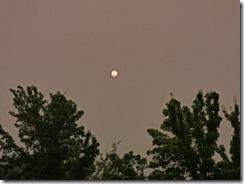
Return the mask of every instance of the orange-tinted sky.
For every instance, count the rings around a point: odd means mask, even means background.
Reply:
[[[220,94],[221,103],[228,107],[232,105],[233,95],[240,99],[240,2],[235,0],[123,0],[22,0],[0,0],[0,114],[4,128],[16,136],[16,131],[13,126],[15,120],[7,114],[9,110],[13,110],[12,97],[8,89],[14,88],[18,85],[35,85],[48,97],[48,92],[67,91],[67,97],[73,99],[86,114],[80,122],[94,133],[101,144],[101,149],[110,148],[113,142],[122,140],[121,152],[132,150],[143,155],[151,146],[151,139],[145,130],[149,128],[159,128],[163,120],[162,111],[170,97],[171,92],[185,105],[190,105],[199,89],[203,89],[204,92],[215,90]],[[222,122],[220,142],[228,144],[231,133],[229,126]],[[120,72],[118,78],[114,79],[110,77],[110,73],[113,68],[117,68]]]

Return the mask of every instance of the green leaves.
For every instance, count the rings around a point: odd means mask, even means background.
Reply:
[[[227,112],[225,108],[223,108],[223,113],[224,113],[227,120],[231,122],[230,123],[232,126],[234,130],[232,136],[232,138],[230,144],[231,148],[230,146],[231,159],[233,166],[232,175],[239,178],[240,180],[240,117],[239,106],[238,106],[236,98],[234,98],[234,109],[229,113]]]
[[[19,85],[16,90],[10,89],[14,97],[13,101],[16,111],[11,111],[10,114],[17,119],[15,125],[18,129],[20,141],[23,143],[23,148],[18,147],[10,136],[0,128],[0,144],[5,154],[0,161],[0,164],[8,163],[13,172],[15,167],[19,167],[19,163],[25,163],[26,165],[25,173],[27,173],[28,178],[45,179],[84,179],[93,172],[90,168],[99,152],[98,148],[99,144],[94,135],[92,135],[90,131],[85,131],[83,126],[78,126],[77,121],[84,115],[84,111],[77,109],[76,103],[71,100],[68,100],[64,95],[59,92],[55,94],[50,94],[50,101],[45,100],[43,94],[37,90],[36,86],[30,86],[25,89]],[[6,173],[6,167],[4,167]]]
[[[215,92],[210,92],[204,95],[201,89],[196,96],[191,109],[185,106],[181,107],[181,103],[171,95],[170,101],[166,104],[166,108],[162,111],[165,118],[160,127],[163,131],[152,129],[148,129],[148,133],[153,139],[153,148],[146,153],[153,156],[152,160],[149,164],[149,168],[154,169],[149,175],[150,179],[220,179],[227,167],[222,165],[230,164],[223,146],[217,146],[217,142],[219,135],[218,129],[222,120],[222,119],[219,115],[220,108],[219,101],[219,95]],[[237,176],[240,164],[240,133],[239,108],[235,100],[234,104],[235,106],[234,111],[228,114],[224,108],[225,117],[230,121],[234,129],[234,135],[232,136],[230,153],[232,154],[232,166],[237,168],[233,171],[231,179],[240,179],[240,177],[235,177],[233,173]],[[216,162],[213,157],[216,153],[221,155],[223,161]]]
[[[143,180],[146,178],[144,173],[147,166],[147,162],[146,158],[142,158],[140,155],[136,155],[131,151],[127,153],[125,153],[121,158],[117,153],[117,149],[118,149],[117,145],[121,142],[116,143],[118,144],[114,143],[111,151],[106,153],[104,157],[101,155],[99,160],[95,163],[96,171],[90,178],[90,179],[101,180]]]
[[[234,97],[234,108],[229,112],[223,107],[223,112],[226,119],[234,129],[230,142],[230,159],[227,155],[225,147],[217,144],[218,139],[220,134],[218,129],[222,121],[220,114],[219,94],[212,91],[204,95],[202,91],[199,91],[190,107],[182,106],[180,101],[175,98],[173,94],[163,110],[164,120],[159,129],[148,129],[147,132],[152,138],[152,148],[146,152],[150,159],[148,164],[147,159],[131,151],[121,155],[118,154],[118,143],[114,143],[111,151],[105,153],[105,155],[100,154],[99,160],[95,160],[99,153],[99,144],[96,138],[90,131],[86,131],[83,125],[78,125],[77,121],[84,115],[84,111],[80,110],[75,102],[66,98],[62,93],[49,94],[50,98],[46,100],[41,92],[39,92],[35,86],[26,87],[26,89],[18,85],[17,89],[9,89],[13,95],[13,104],[16,110],[8,112],[16,119],[15,126],[18,130],[18,133],[22,146],[17,145],[12,137],[5,131],[4,131],[0,123],[0,151],[2,154],[0,158],[0,177],[7,180],[16,179],[33,179],[52,180],[50,179],[77,180],[85,179],[94,180],[184,180],[211,180],[215,179],[236,180],[240,179],[240,117],[239,107]],[[221,159],[217,161],[213,158],[216,154],[220,155]]]

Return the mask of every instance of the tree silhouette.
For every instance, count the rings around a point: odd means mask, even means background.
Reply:
[[[236,109],[229,115],[224,109],[223,111],[228,121],[230,121],[234,129],[234,134],[232,138],[230,152],[232,155],[232,161],[230,161],[225,153],[225,149],[223,145],[218,146],[217,142],[219,135],[218,128],[222,120],[222,119],[219,115],[220,108],[219,101],[219,95],[215,92],[208,93],[204,96],[202,91],[198,92],[191,108],[184,106],[182,107],[180,102],[171,95],[171,100],[167,103],[163,113],[166,118],[160,128],[164,131],[160,131],[156,129],[148,129],[148,133],[153,139],[153,149],[147,151],[148,155],[152,155],[153,158],[148,167],[153,169],[149,176],[149,179],[191,179],[195,180],[224,179],[240,179],[240,133],[239,110],[237,103],[234,103]],[[223,159],[217,163],[213,157],[217,152]],[[225,176],[225,173],[231,173],[231,175]]]
[[[26,87],[26,89],[18,85],[17,89],[9,89],[14,96],[13,103],[16,110],[8,112],[16,119],[15,126],[18,130],[18,134],[21,144],[16,144],[15,141],[8,132],[4,131],[0,123],[0,179],[11,180],[24,179],[22,180],[33,179],[51,180],[66,179],[79,180],[83,179],[96,180],[208,180],[240,180],[240,117],[239,107],[235,98],[234,101],[234,107],[229,113],[223,106],[222,110],[225,120],[230,123],[233,129],[233,133],[230,142],[230,158],[227,154],[224,146],[216,144],[220,135],[218,129],[223,119],[220,115],[221,113],[221,107],[219,103],[219,94],[213,91],[205,94],[201,91],[198,92],[191,107],[184,106],[170,93],[171,98],[163,111],[165,118],[160,127],[161,130],[155,129],[148,129],[147,131],[152,138],[153,148],[147,151],[150,161],[148,165],[147,159],[135,154],[131,151],[121,156],[117,153],[119,143],[114,143],[111,151],[105,153],[105,155],[100,154],[99,160],[95,160],[99,153],[99,144],[93,134],[89,131],[85,131],[85,128],[76,122],[84,115],[83,111],[77,109],[77,104],[59,92],[50,95],[50,99],[46,100],[41,92],[39,92],[35,86]],[[220,160],[215,159],[216,154],[220,155]]]
[[[43,94],[34,86],[27,87],[25,91],[24,87],[18,86],[17,89],[10,89],[14,97],[14,106],[17,112],[11,111],[10,114],[17,119],[14,127],[18,127],[18,134],[23,146],[21,147],[17,145],[11,136],[0,127],[0,143],[3,154],[0,160],[0,170],[3,174],[5,179],[16,179],[19,173],[22,178],[18,179],[84,179],[95,170],[92,166],[96,156],[100,153],[98,149],[99,144],[90,131],[85,131],[83,126],[78,126],[77,122],[85,113],[81,110],[77,110],[77,105],[71,100],[66,99],[64,95],[59,92],[55,94],[50,94],[50,101],[45,100]]]
[[[228,113],[224,107],[223,111],[227,120],[230,122],[234,130],[232,136],[232,138],[230,142],[230,149],[231,159],[229,159],[225,153],[225,149],[223,145],[219,145],[218,151],[222,158],[222,161],[218,162],[217,165],[219,169],[217,177],[217,179],[227,179],[231,180],[240,179],[240,121],[239,117],[240,113],[239,111],[239,107],[237,103],[237,101],[234,97],[234,110],[231,111],[231,113]]]
[[[124,154],[123,157],[120,157],[117,152],[118,148],[118,145],[120,142],[117,143],[113,143],[111,152],[106,152],[105,156],[101,155],[99,160],[95,163],[96,170],[93,174],[90,179],[101,180],[145,180],[146,178],[145,173],[144,173],[147,166],[147,162],[146,158],[142,158],[140,155],[136,155],[131,151],[127,153]]]

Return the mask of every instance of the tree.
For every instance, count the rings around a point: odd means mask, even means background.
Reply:
[[[68,100],[65,96],[59,92],[50,95],[50,100],[45,100],[43,94],[34,86],[27,87],[25,91],[24,87],[18,86],[17,89],[10,89],[14,97],[14,106],[16,110],[9,113],[16,118],[15,128],[18,128],[19,137],[22,144],[18,145],[8,132],[5,131],[0,123],[0,179],[41,179],[45,180],[58,179],[82,179],[105,180],[143,180],[147,179],[168,180],[181,180],[185,179],[192,180],[240,180],[240,117],[239,107],[235,98],[234,101],[234,108],[229,112],[223,107],[222,109],[225,119],[233,128],[233,132],[230,143],[230,158],[226,153],[225,146],[217,144],[219,133],[218,129],[223,119],[220,115],[221,110],[219,102],[219,95],[215,92],[209,92],[204,95],[202,91],[198,92],[194,101],[191,107],[183,106],[171,93],[171,98],[163,112],[165,118],[161,126],[161,130],[153,129],[146,130],[152,138],[153,148],[146,153],[153,158],[147,165],[147,159],[135,154],[131,151],[126,153],[121,157],[117,152],[119,143],[114,143],[111,152],[106,152],[104,156],[101,154],[99,160],[94,161],[99,154],[99,144],[93,134],[89,131],[85,131],[84,127],[77,124],[77,122],[84,114],[83,110],[78,110],[76,104],[72,100]],[[147,177],[145,174],[147,167],[153,170]],[[214,157],[216,154],[220,154],[221,160],[215,160]]]
[[[231,180],[240,179],[240,121],[239,114],[240,116],[239,107],[236,98],[234,98],[234,110],[230,113],[229,114],[223,106],[223,112],[226,118],[231,124],[234,130],[232,136],[232,138],[230,142],[230,151],[231,159],[229,159],[225,153],[225,149],[223,145],[220,145],[217,151],[218,151],[222,158],[222,161],[218,162],[217,165],[219,170],[218,172],[217,179],[223,179],[227,180],[227,179]]]
[[[149,168],[153,169],[149,176],[149,179],[190,179],[197,180],[201,179],[205,180],[214,179],[240,179],[240,152],[240,135],[239,108],[236,102],[235,105],[235,109],[230,115],[224,110],[225,117],[229,120],[234,128],[234,134],[232,138],[230,152],[232,155],[232,161],[229,161],[224,149],[223,145],[218,146],[217,142],[219,135],[218,128],[222,120],[222,119],[219,115],[220,108],[219,101],[219,95],[215,92],[209,92],[204,96],[202,91],[199,91],[190,109],[189,107],[185,106],[182,107],[180,102],[171,95],[171,100],[166,105],[166,107],[163,111],[163,115],[166,117],[161,126],[162,131],[155,129],[149,129],[147,130],[149,134],[153,139],[153,149],[147,151],[148,154],[153,156],[152,160],[149,164]],[[222,160],[218,162],[213,158],[215,154],[221,154]],[[227,172],[233,172],[231,178],[222,176]],[[231,171],[227,169],[230,164],[232,166]]]
[[[4,152],[0,160],[0,170],[3,174],[5,179],[42,179],[46,180],[55,179],[86,179],[94,170],[93,163],[95,159],[99,154],[99,144],[94,135],[92,135],[90,131],[85,131],[84,126],[78,126],[77,121],[84,115],[84,111],[78,110],[76,103],[71,100],[68,100],[64,95],[59,92],[55,94],[50,94],[50,101],[45,100],[43,94],[34,86],[27,87],[25,91],[24,87],[18,86],[17,89],[10,89],[14,97],[14,106],[17,112],[11,111],[10,114],[17,119],[14,127],[18,128],[18,134],[23,146],[17,145],[11,136],[0,127],[0,151]],[[22,178],[16,178],[16,173],[21,173],[25,172],[23,177],[22,173]]]
[[[146,178],[145,173],[144,173],[147,166],[147,162],[146,158],[142,158],[140,155],[136,155],[131,151],[127,153],[124,154],[123,157],[120,157],[117,152],[118,148],[118,145],[120,142],[116,143],[113,143],[112,149],[110,152],[106,152],[105,156],[104,157],[101,153],[100,158],[95,164],[96,170],[93,174],[90,179],[97,180],[145,180]]]

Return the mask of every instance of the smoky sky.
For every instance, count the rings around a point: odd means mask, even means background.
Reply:
[[[25,87],[29,85],[34,85],[48,97],[49,92],[54,93],[58,91],[65,92],[67,97],[75,101],[80,109],[85,110],[85,115],[78,123],[85,125],[86,130],[91,130],[101,144],[101,150],[109,149],[112,143],[121,140],[120,152],[132,150],[143,155],[152,146],[152,141],[146,131],[149,128],[159,128],[163,120],[162,110],[169,99],[171,92],[184,105],[191,105],[198,90],[202,89],[204,93],[212,90],[220,93],[220,103],[226,106],[228,110],[233,103],[233,96],[237,97],[238,103],[240,98],[240,2],[236,0],[115,0],[20,0],[0,0],[0,8],[0,110],[1,120],[4,128],[17,138],[17,132],[13,125],[15,121],[8,113],[9,109],[14,111],[12,97],[8,89],[21,85]],[[232,131],[229,124],[223,120],[220,129],[221,133],[220,142],[228,145]],[[110,77],[110,71],[115,68],[119,71],[119,77],[115,79]]]

